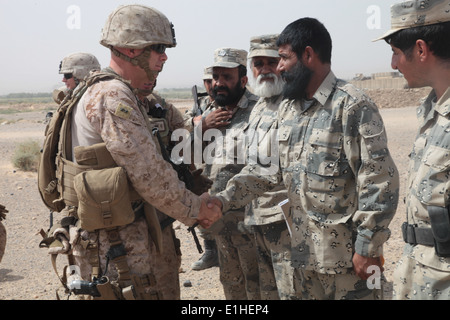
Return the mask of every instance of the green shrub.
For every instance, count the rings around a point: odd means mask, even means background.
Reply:
[[[12,160],[14,167],[24,171],[37,171],[40,154],[41,147],[38,142],[33,140],[29,140],[18,145],[15,150]]]

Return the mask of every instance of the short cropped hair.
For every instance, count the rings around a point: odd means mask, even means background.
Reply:
[[[293,22],[286,27],[280,35],[277,41],[277,45],[280,46],[289,44],[299,59],[308,45],[318,54],[318,56],[322,63],[331,63],[332,49],[332,40],[330,34],[323,24],[316,19],[312,18],[302,18]]]
[[[435,56],[446,61],[450,61],[450,21],[442,23],[405,29],[397,32],[385,39],[388,44],[390,44],[399,49],[409,58],[416,43],[416,41],[420,39],[426,42]]]

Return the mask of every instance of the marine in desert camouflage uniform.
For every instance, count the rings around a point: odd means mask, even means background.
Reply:
[[[8,210],[2,205],[0,205],[0,263],[2,259],[4,254],[7,241],[7,234],[6,229],[3,224],[2,222],[6,217],[6,213],[8,213]]]
[[[394,215],[397,206],[399,186],[398,172],[388,150],[386,134],[382,119],[375,105],[365,94],[346,82],[337,79],[331,69],[331,39],[325,27],[316,19],[304,18],[293,22],[284,29],[277,42],[281,59],[278,68],[286,82],[283,92],[286,99],[280,105],[277,119],[279,146],[279,172],[272,175],[262,175],[260,165],[249,165],[230,181],[225,191],[218,194],[214,202],[220,199],[223,204],[223,212],[241,207],[253,199],[283,182],[286,187],[289,201],[284,207],[291,234],[291,259],[294,270],[294,285],[298,299],[381,299],[382,290],[366,282],[369,277],[367,268],[372,265],[382,271],[383,244],[390,236],[389,224]]]
[[[179,269],[181,266],[181,244],[179,240],[176,236],[175,231],[169,217],[157,209],[157,217],[162,226],[162,242],[163,252],[158,252],[152,258],[152,263],[154,267],[154,272],[157,289],[165,300],[180,300]],[[147,97],[141,99],[142,104],[153,126],[158,127],[163,145],[169,154],[173,143],[171,140],[171,134],[178,129],[184,129],[189,130],[189,127],[186,128],[183,116],[179,110],[172,104],[167,102],[159,95],[154,92]],[[207,187],[204,191],[206,193]]]
[[[406,221],[402,227],[405,244],[403,255],[398,262],[394,275],[394,299],[405,300],[409,299],[420,300],[450,300],[450,220],[449,216],[450,194],[450,117],[450,0],[432,0],[430,1],[408,1],[396,4],[391,7],[391,15],[392,29],[377,40],[383,39],[391,45],[393,53],[391,65],[395,69],[403,73],[410,87],[414,88],[430,86],[433,90],[417,110],[419,129],[410,157],[410,161],[406,200]]]
[[[103,29],[101,44],[111,50],[111,58],[110,67],[101,71],[115,76],[113,79],[97,82],[87,89],[73,112],[72,125],[72,147],[92,145],[103,142],[117,165],[125,169],[128,180],[144,201],[160,211],[190,226],[199,223],[206,228],[221,216],[216,211],[208,210],[204,201],[185,187],[169,163],[163,159],[157,139],[151,132],[153,128],[138,98],[152,93],[156,78],[167,58],[165,49],[176,45],[173,28],[167,18],[160,12],[155,9],[140,5],[126,5],[118,8],[111,13]],[[94,270],[98,265],[111,283],[117,281],[120,291],[103,298],[120,299],[165,299],[155,282],[155,263],[154,258],[158,256],[158,248],[151,236],[146,216],[137,214],[134,222],[120,228],[113,232],[105,229],[89,232],[71,227],[71,243],[76,264],[80,267],[80,275],[84,280],[91,281]],[[109,259],[108,251],[118,242],[122,243],[127,255],[119,261]],[[86,243],[97,252],[92,256],[86,249]],[[125,275],[119,272],[125,264],[129,270]],[[132,296],[124,288],[132,288]],[[127,29],[126,34],[117,30]]]
[[[233,140],[233,145],[216,145],[212,159],[206,159],[204,174],[214,181],[209,193],[215,194],[225,189],[228,180],[240,171],[244,166],[245,161],[239,162],[240,151],[244,140],[240,140],[248,127],[251,111],[259,98],[252,94],[246,88],[248,80],[247,75],[247,51],[231,48],[215,49],[213,69],[213,90],[214,104],[203,113],[207,118],[209,114],[224,114],[222,127],[215,130],[220,132],[225,141]],[[219,255],[220,278],[226,299],[231,300],[247,300],[260,299],[257,258],[257,254],[253,234],[244,226],[244,209],[229,211],[226,219],[220,220],[211,227],[211,232],[216,232],[215,238]],[[231,113],[232,117],[227,116]]]
[[[287,226],[279,203],[288,198],[285,185],[281,184],[257,199],[247,206],[245,214],[245,224],[251,226],[254,232],[258,253],[259,281],[260,281],[261,299],[275,300],[292,298],[293,294],[293,270],[290,257],[290,238]],[[279,60],[278,49],[276,42],[279,34],[253,37],[250,41],[249,59],[254,78],[252,88],[255,94],[261,97],[251,113],[249,129],[255,134],[253,142],[249,142],[250,147],[255,142],[258,146],[257,155],[270,158],[274,156],[278,162],[278,154],[272,155],[271,140],[276,133],[276,117],[282,98],[281,94],[284,82],[277,68]]]
[[[81,52],[78,52],[67,55],[60,63],[59,70],[59,74],[63,74],[63,78],[62,82],[64,82],[65,86],[60,88],[53,91],[53,98],[56,103],[59,104],[63,101],[66,96],[71,95],[74,89],[79,85],[80,81],[85,80],[89,76],[90,72],[100,70],[101,66],[96,57],[89,53]]]

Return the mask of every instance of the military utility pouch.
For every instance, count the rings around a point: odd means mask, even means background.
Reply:
[[[103,168],[108,168],[117,166],[114,160],[109,152],[106,147],[106,143],[100,143],[90,146],[78,146],[74,148],[74,154],[76,161],[79,165],[84,165],[97,166],[101,164]]]
[[[74,181],[74,188],[77,194],[78,200],[78,213],[81,228],[91,232],[95,230],[124,226],[133,222],[135,217],[133,209],[131,205],[127,175],[124,169],[120,167],[106,169],[86,171],[75,176]]]
[[[428,206],[428,213],[430,218],[431,226],[433,234],[435,241],[435,246],[436,252],[439,257],[450,257],[450,220],[448,208],[442,207],[432,206]]]
[[[104,283],[100,283],[96,286],[98,291],[100,295],[101,296],[95,299],[97,300],[120,300],[117,296],[115,287],[110,283],[109,278],[108,281]]]

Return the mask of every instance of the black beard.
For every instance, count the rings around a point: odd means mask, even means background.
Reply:
[[[231,90],[227,87],[219,87],[215,86],[212,90],[212,94],[215,101],[219,106],[223,107],[231,105],[238,103],[245,91],[245,88],[241,88],[240,84],[240,80],[235,87]],[[221,91],[225,91],[229,94],[227,95],[221,95],[223,94],[218,95],[217,92],[220,88]]]
[[[283,96],[288,99],[302,99],[306,98],[306,89],[310,81],[313,74],[313,71],[305,66],[299,60],[297,64],[293,69],[289,71],[282,72],[281,76],[286,82],[283,89]]]

